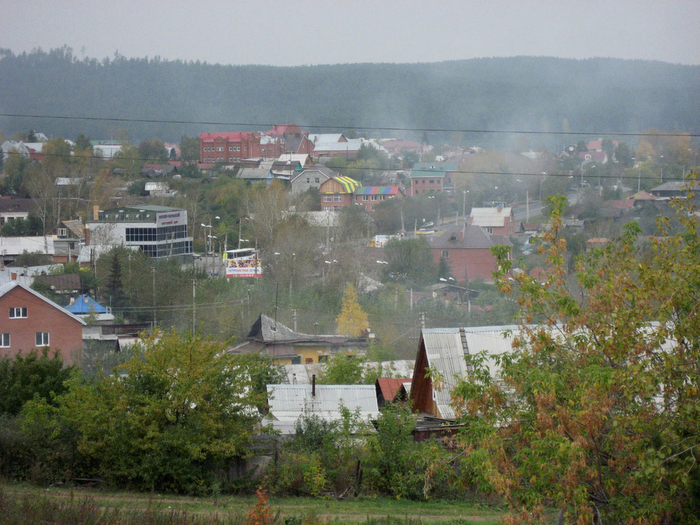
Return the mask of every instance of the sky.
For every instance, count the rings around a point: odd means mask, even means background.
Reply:
[[[209,63],[289,66],[323,64],[379,62],[409,63],[525,55],[576,58],[607,57],[656,60],[684,64],[700,65],[700,0],[478,0],[371,0],[202,0],[196,3],[189,0],[150,1],[146,0],[37,0],[12,6],[8,4],[0,17],[0,47],[19,53],[40,47],[44,50],[69,45],[77,57],[111,58],[117,52],[124,56],[205,61]]]

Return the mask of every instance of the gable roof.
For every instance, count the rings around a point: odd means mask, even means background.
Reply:
[[[292,182],[293,183],[300,177],[317,173],[328,179],[338,176],[338,173],[333,170],[332,169],[320,164],[305,168],[299,172],[293,177]]]
[[[11,281],[0,286],[0,297],[2,297],[18,287],[19,287],[25,290],[56,309],[77,321],[82,325],[86,325],[85,321],[65,309],[29,287],[16,281]]]
[[[486,227],[503,227],[505,224],[505,219],[510,217],[512,213],[512,207],[488,207],[486,208],[472,208],[470,215],[472,220],[471,224],[475,226]]]
[[[452,419],[457,416],[452,405],[451,393],[461,379],[466,378],[468,371],[465,356],[486,352],[486,364],[494,377],[498,377],[498,370],[495,363],[494,357],[511,351],[513,338],[519,331],[519,326],[493,326],[487,327],[448,328],[422,329],[419,352],[425,351],[428,367],[439,374],[441,386],[433,389],[433,398],[437,407],[439,417]],[[415,368],[411,389],[412,393],[416,392],[416,382],[422,380],[425,371]]]
[[[332,178],[341,184],[346,193],[353,193],[359,186],[360,188],[360,183],[353,179],[349,177],[345,176],[337,176]]]
[[[75,220],[65,220],[60,223],[78,238],[84,238],[84,226],[81,220],[73,219]]]
[[[393,401],[396,396],[399,392],[403,383],[410,382],[410,378],[378,378],[375,383],[377,389],[381,391],[382,396],[385,401]]]
[[[489,248],[498,244],[503,244],[510,246],[511,244],[507,237],[490,235],[484,231],[481,227],[472,225],[466,226],[457,225],[449,228],[437,236],[431,237],[430,247],[434,249],[466,249]]]

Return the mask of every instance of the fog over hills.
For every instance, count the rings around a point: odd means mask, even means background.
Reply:
[[[542,57],[489,58],[422,64],[351,64],[291,67],[214,65],[205,63],[117,57],[109,60],[77,59],[68,48],[16,55],[5,49],[0,59],[0,113],[19,115],[49,115],[91,117],[87,120],[9,117],[0,117],[0,128],[7,134],[32,128],[53,136],[75,137],[81,130],[93,138],[109,139],[119,127],[128,129],[135,141],[154,136],[173,141],[205,131],[265,130],[270,124],[294,122],[312,131],[345,130],[353,126],[376,136],[420,137],[422,132],[375,128],[395,128],[448,130],[431,133],[430,140],[499,146],[507,145],[514,137],[480,131],[508,130],[636,133],[653,127],[668,131],[700,133],[700,66],[601,58],[577,60]],[[530,141],[531,146],[555,147],[569,139],[561,136],[536,135]],[[135,119],[185,122],[112,122],[102,118]],[[460,134],[449,130],[479,130]]]

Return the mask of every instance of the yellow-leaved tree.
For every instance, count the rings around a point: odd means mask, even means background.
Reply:
[[[368,316],[362,309],[360,305],[353,285],[349,284],[345,291],[342,302],[342,310],[340,314],[336,319],[337,325],[336,333],[350,336],[351,337],[359,337],[368,331],[369,327]]]

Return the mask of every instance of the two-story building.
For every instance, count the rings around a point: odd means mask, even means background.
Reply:
[[[338,212],[343,207],[353,205],[354,192],[360,187],[360,183],[349,177],[343,176],[335,176],[320,185],[319,191],[321,202],[322,211],[333,211]]]
[[[32,350],[47,347],[57,350],[66,364],[71,364],[75,359],[82,348],[82,333],[85,322],[47,298],[25,285],[13,280],[0,286],[0,357],[15,356],[20,352],[27,353]]]
[[[152,258],[176,257],[183,262],[191,259],[193,252],[193,238],[188,234],[187,211],[183,209],[151,205],[136,205],[97,211],[97,216],[86,224],[90,236],[86,243],[90,245],[125,246],[139,249]]]
[[[480,227],[463,224],[453,226],[435,236],[430,237],[430,245],[434,262],[438,264],[442,261],[448,265],[457,282],[467,282],[478,279],[488,282],[494,282],[493,274],[498,268],[498,261],[491,251],[492,247],[500,244],[513,247],[507,236],[490,235]]]
[[[370,187],[360,186],[354,192],[354,196],[353,203],[362,205],[368,213],[369,212],[373,211],[376,205],[386,200],[394,198],[403,198],[405,195],[402,188],[398,186],[368,186]]]
[[[200,133],[200,162],[205,163],[221,163],[232,164],[246,159],[259,157],[268,158],[278,158],[284,151],[284,143],[277,139],[272,138],[258,132],[229,132],[225,133]]]
[[[501,235],[510,236],[515,235],[516,229],[516,222],[514,216],[513,209],[510,207],[496,206],[498,207],[472,208],[468,220],[468,225],[473,226],[478,226],[486,230],[487,233],[494,235]]]
[[[318,165],[313,165],[302,170],[294,172],[290,181],[290,186],[292,195],[297,195],[313,188],[319,189],[322,184],[334,177],[337,177],[339,174],[330,168],[320,164]]]
[[[459,165],[455,162],[433,161],[431,162],[420,162],[413,165],[411,172],[411,195],[414,197],[426,192],[454,192],[454,183],[453,176]]]

